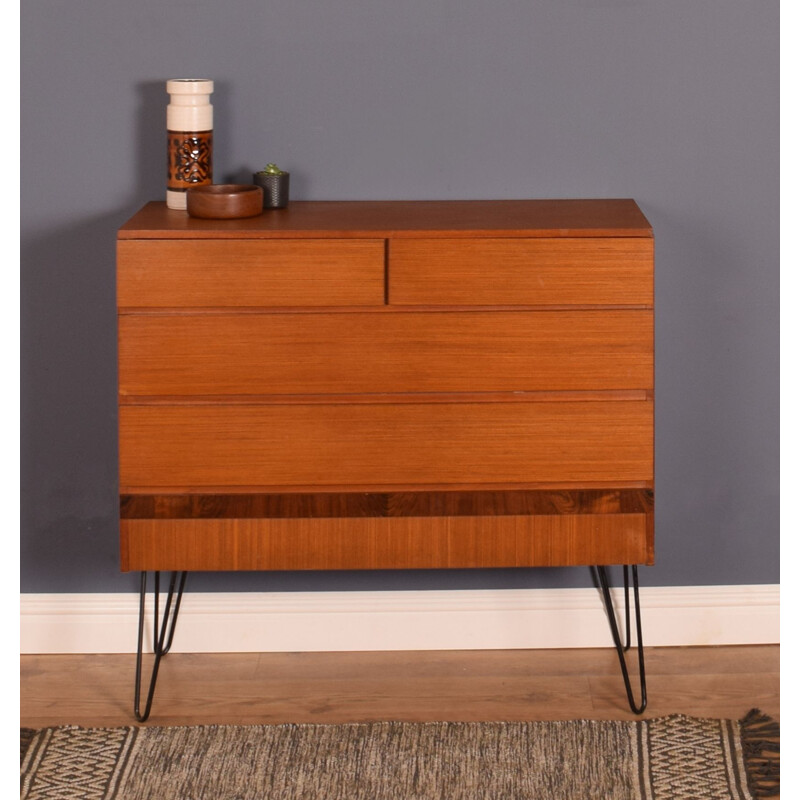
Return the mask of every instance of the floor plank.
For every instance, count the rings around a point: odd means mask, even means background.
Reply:
[[[611,649],[574,650],[450,651],[339,653],[171,654],[162,661],[150,724],[171,725],[307,722],[326,723],[390,719],[411,721],[446,720],[631,719],[615,652]],[[752,706],[780,719],[779,649],[778,645],[689,648],[646,648],[649,705],[645,717],[677,713],[699,716],[741,718]],[[133,655],[27,655],[21,657],[21,726],[34,727],[57,725],[113,726],[135,724],[132,712],[134,667]],[[633,684],[638,697],[638,676]]]

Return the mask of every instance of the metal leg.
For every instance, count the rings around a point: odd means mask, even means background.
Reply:
[[[641,714],[645,710],[647,703],[646,683],[639,594],[638,575],[638,569],[636,565],[631,566],[633,580],[634,608],[636,627],[641,697],[641,703],[637,705],[633,695],[629,673],[624,654],[630,647],[631,642],[630,627],[630,615],[628,569],[628,565],[624,565],[625,594],[626,644],[623,648],[616,619],[605,566],[596,566],[598,577],[615,647],[617,651],[629,705],[634,714]]]
[[[154,574],[154,622],[153,649],[155,658],[152,670],[146,705],[143,714],[140,711],[141,684],[145,614],[145,604],[147,581],[147,573],[143,571],[141,577],[138,639],[134,700],[134,711],[137,721],[145,722],[150,714],[161,658],[169,652],[173,641],[178,614],[188,572],[172,572],[164,612],[159,631],[159,602],[160,574],[157,570]],[[177,592],[175,588],[180,576]]]
[[[630,649],[631,643],[630,609],[629,574],[629,565],[623,565],[624,594],[625,610],[625,626],[626,634],[624,650],[626,652]]]

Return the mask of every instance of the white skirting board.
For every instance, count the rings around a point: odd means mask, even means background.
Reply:
[[[599,592],[594,589],[501,590],[280,593],[193,593],[188,589],[183,599],[172,652],[250,652],[492,649],[609,647],[612,643]],[[779,585],[742,585],[738,586],[648,587],[641,589],[644,646],[673,646],[778,643],[780,630]],[[21,594],[20,644],[22,653],[133,653],[136,649],[139,595],[127,594]],[[623,590],[613,590],[618,609],[622,608]],[[152,618],[148,616],[146,647],[151,642]]]

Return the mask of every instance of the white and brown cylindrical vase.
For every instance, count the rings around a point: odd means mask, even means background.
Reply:
[[[166,202],[170,209],[186,209],[186,190],[190,187],[212,184],[213,128],[213,108],[209,100],[214,88],[213,80],[204,79],[172,79],[167,81],[166,87],[170,100],[167,110],[167,181]]]

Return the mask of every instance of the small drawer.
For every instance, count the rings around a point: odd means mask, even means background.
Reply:
[[[653,240],[642,238],[475,239],[400,239],[391,241],[389,260],[389,303],[401,305],[620,305],[651,306],[653,302]]]
[[[359,305],[379,305],[384,303],[384,243],[383,239],[363,240],[127,240],[118,242],[118,260],[117,291],[119,308],[338,306]]]

